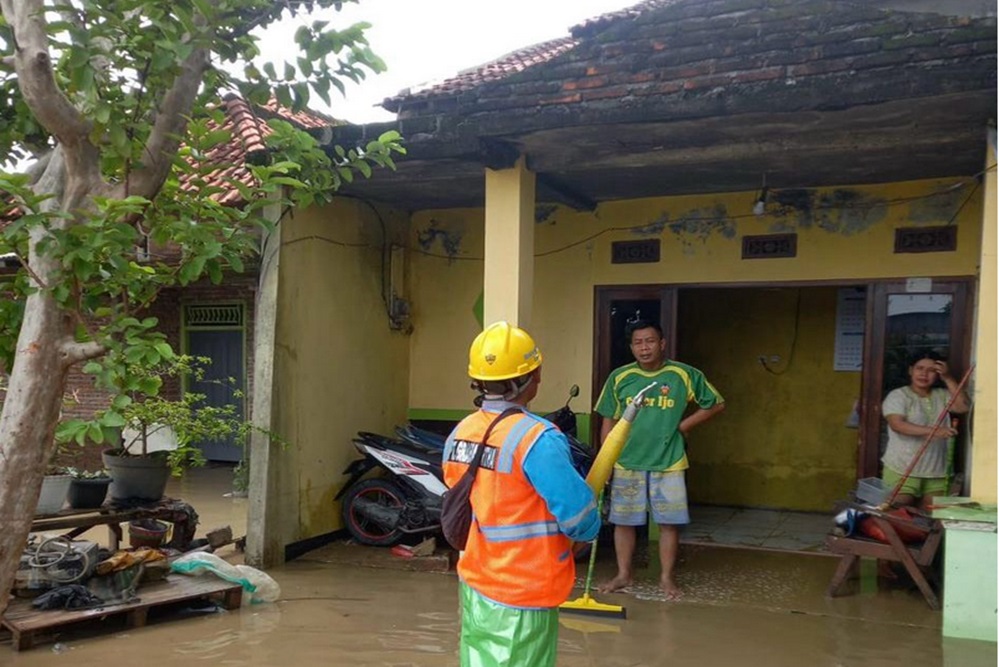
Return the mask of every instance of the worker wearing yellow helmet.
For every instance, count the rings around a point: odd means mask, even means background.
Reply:
[[[568,440],[554,425],[526,409],[536,395],[541,378],[542,355],[529,333],[506,322],[496,322],[477,336],[470,347],[468,373],[482,400],[480,409],[462,420],[448,438],[443,455],[445,483],[453,488],[480,456],[470,497],[473,513],[472,526],[458,562],[462,616],[460,663],[463,667],[498,666],[546,667],[555,665],[558,628],[558,606],[566,600],[575,582],[575,564],[572,555],[572,541],[591,541],[601,527],[594,494],[572,465]]]

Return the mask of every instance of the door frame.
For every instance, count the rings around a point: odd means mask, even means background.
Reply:
[[[881,408],[883,397],[885,337],[877,334],[887,329],[887,302],[889,294],[953,294],[950,337],[949,366],[964,373],[971,360],[972,319],[976,277],[937,277],[932,279],[930,291],[906,292],[907,279],[890,279],[874,281],[869,285],[866,308],[865,345],[863,368],[859,431],[859,450],[857,462],[858,479],[878,476],[882,419]]]
[[[609,286],[594,285],[594,334],[592,380],[592,397],[596,402],[607,376],[613,370],[610,366],[611,349],[607,346],[598,345],[599,341],[610,339],[610,321],[601,315],[610,308],[610,302],[617,300],[660,300],[661,319],[660,325],[667,340],[667,355],[672,358],[676,353],[676,299],[677,285],[665,284],[645,284],[641,285]]]
[[[241,374],[242,381],[238,389],[242,395],[239,400],[241,419],[246,419],[248,414],[248,389],[250,381],[249,373],[248,344],[248,323],[247,318],[250,310],[246,299],[238,298],[224,299],[184,300],[180,303],[180,343],[182,354],[189,354],[189,335],[194,332],[217,331],[238,331],[240,335]],[[203,325],[188,323],[188,307],[207,307],[220,306],[237,306],[240,311],[240,324]],[[181,378],[181,393],[185,394],[191,391],[191,378],[185,373]],[[241,445],[244,451],[244,458],[249,454],[245,445]]]

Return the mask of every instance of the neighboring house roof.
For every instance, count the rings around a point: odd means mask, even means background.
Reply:
[[[286,121],[304,130],[312,130],[328,128],[342,122],[312,111],[302,111],[296,112],[281,106],[273,99],[265,105],[255,107],[239,96],[233,94],[225,96],[222,103],[227,117],[221,127],[209,122],[210,129],[225,129],[231,133],[230,141],[216,146],[205,155],[203,163],[220,165],[218,169],[207,174],[189,175],[182,176],[182,189],[223,188],[209,196],[213,199],[227,205],[240,205],[243,200],[238,190],[232,186],[233,181],[254,186],[255,180],[248,165],[258,162],[267,153],[266,138],[273,132],[267,124],[267,119],[274,118]]]
[[[264,105],[253,106],[238,95],[230,94],[224,97],[221,103],[225,113],[225,120],[221,126],[209,121],[209,130],[224,129],[230,132],[230,139],[207,152],[201,162],[206,165],[219,165],[216,170],[206,173],[182,175],[181,180],[183,189],[212,190],[211,198],[227,205],[239,205],[244,203],[239,191],[233,186],[234,181],[248,185],[256,184],[248,165],[261,161],[267,153],[266,138],[273,132],[267,124],[268,120],[274,118],[286,121],[306,131],[325,129],[344,123],[312,110],[294,111],[280,105],[273,99]],[[21,215],[19,210],[13,210],[4,217],[0,217],[0,225]]]

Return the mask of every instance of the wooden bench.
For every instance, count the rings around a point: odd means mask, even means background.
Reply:
[[[31,532],[67,531],[62,536],[72,539],[92,528],[104,525],[109,529],[109,545],[112,550],[117,550],[123,538],[122,523],[140,519],[156,519],[173,523],[173,534],[168,545],[180,551],[185,551],[193,538],[197,527],[197,515],[191,506],[179,500],[164,497],[161,501],[140,506],[121,506],[107,505],[94,509],[65,509],[55,514],[36,516],[32,523]]]
[[[840,554],[841,558],[827,591],[828,597],[835,597],[844,583],[855,571],[861,557],[869,557],[887,561],[901,562],[933,610],[941,609],[939,598],[927,578],[936,579],[931,568],[941,542],[943,533],[940,521],[927,520],[927,537],[919,545],[907,545],[900,537],[896,527],[904,523],[913,524],[901,518],[864,506],[853,506],[857,510],[868,514],[888,539],[886,543],[858,535],[848,536],[829,535],[825,543],[830,552]]]
[[[184,601],[205,598],[220,598],[225,609],[236,609],[240,607],[243,591],[242,586],[208,575],[194,577],[174,574],[161,581],[141,587],[136,591],[138,597],[130,602],[83,610],[38,610],[33,607],[30,600],[12,600],[0,623],[0,629],[11,633],[13,650],[18,651],[32,648],[39,636],[80,622],[99,620],[112,616],[124,616],[128,628],[144,627],[150,609]]]

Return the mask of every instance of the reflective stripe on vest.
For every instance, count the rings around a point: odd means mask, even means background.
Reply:
[[[479,468],[471,496],[475,518],[466,548],[459,557],[458,573],[465,582],[485,597],[506,605],[523,608],[551,608],[563,603],[573,588],[576,567],[571,556],[571,542],[560,530],[557,521],[524,473],[523,459],[545,431],[555,428],[550,422],[532,415],[512,415],[496,425],[490,437],[489,447],[496,448],[495,468]],[[462,456],[450,461],[451,453],[463,443],[479,443],[495,413],[480,411],[465,418],[449,437],[444,464],[445,482],[450,487],[457,483],[467,468]]]

